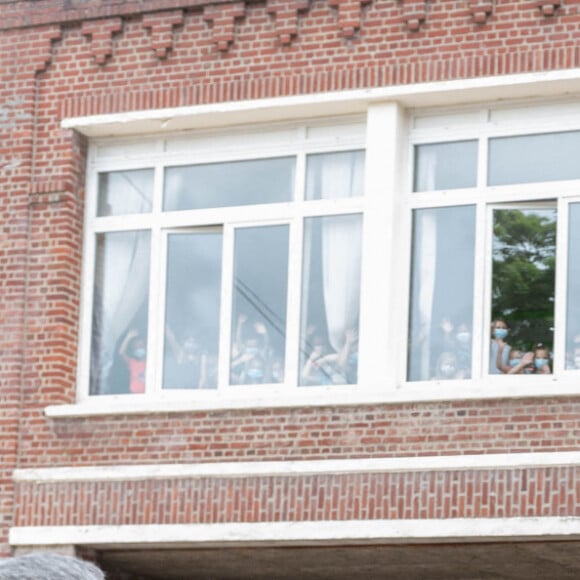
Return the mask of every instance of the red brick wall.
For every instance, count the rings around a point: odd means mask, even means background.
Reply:
[[[486,401],[353,407],[284,409],[163,414],[44,420],[39,412],[27,411],[27,430],[22,433],[20,465],[24,467],[84,466],[94,464],[109,465],[135,463],[201,462],[265,460],[379,457],[577,450],[580,446],[580,399]]]
[[[41,412],[46,405],[74,401],[79,300],[85,141],[59,126],[63,117],[399,84],[580,67],[580,0],[557,2],[506,0],[492,4],[477,0],[318,0],[233,2],[193,0],[150,0],[114,4],[93,0],[33,0],[16,3],[0,3],[0,195],[3,219],[0,231],[0,466],[0,557],[6,552],[6,532],[12,521],[12,467],[101,464],[298,458],[353,457],[578,449],[580,400],[471,402],[330,409],[226,412],[61,420],[46,420]]]

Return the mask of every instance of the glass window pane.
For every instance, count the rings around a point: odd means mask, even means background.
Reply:
[[[146,344],[148,316],[150,235],[148,231],[99,234],[96,239],[97,246],[94,290],[90,385],[90,394],[142,393],[145,389]]]
[[[356,384],[358,369],[358,342],[361,258],[362,216],[358,215],[307,218],[305,222],[304,241],[300,349],[300,384],[312,386],[338,384]]]
[[[580,260],[577,259],[580,254],[580,203],[574,203],[569,205],[568,251],[567,312],[567,327],[566,342],[567,346],[566,369],[580,369]]]
[[[307,159],[307,173],[306,200],[332,199],[363,196],[364,190],[364,166],[365,156],[364,151],[341,152],[310,155]]]
[[[278,158],[208,164],[168,168],[165,173],[164,211],[200,209],[284,202],[292,200],[294,187],[295,157]]]
[[[222,257],[222,236],[221,231],[207,229],[184,233],[172,234],[168,236],[164,361],[163,370],[163,389],[176,389],[217,388]]]
[[[256,227],[237,229],[235,237],[233,305],[232,314],[232,336],[230,378],[231,384],[246,384],[279,383],[284,382],[288,269],[289,228],[286,224],[278,226]]]
[[[577,153],[580,148],[580,131],[508,137],[491,139],[489,143],[489,162],[488,177],[489,185],[501,185],[575,179],[580,178],[580,166]]]
[[[415,210],[413,216],[413,240],[410,326],[409,330],[408,379],[414,381],[435,379],[448,380],[470,378],[471,373],[473,294],[475,237],[475,206],[457,206],[445,208]]]
[[[151,211],[152,207],[154,173],[152,169],[145,169],[141,170],[122,171],[99,174],[97,214],[100,217],[105,216],[147,213]]]
[[[492,320],[489,372],[493,374],[507,373],[511,374],[550,373],[553,341],[556,225],[556,208],[540,209],[496,209],[493,213]]]
[[[453,189],[475,187],[477,183],[477,166],[478,142],[474,140],[444,143],[424,144],[415,146],[414,192]]]

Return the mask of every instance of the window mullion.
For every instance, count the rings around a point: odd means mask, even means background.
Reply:
[[[491,296],[491,241],[488,236],[489,230],[487,223],[488,212],[485,203],[479,202],[476,208],[475,262],[474,269],[474,299],[472,325],[472,378],[478,378],[487,373],[487,367],[485,363],[489,358],[489,327]]]
[[[166,236],[163,236],[159,227],[155,227],[151,230],[150,287],[148,313],[148,337],[147,341],[148,361],[146,372],[146,393],[156,393],[161,390],[162,352],[164,329],[165,280],[166,264]]]
[[[365,213],[363,223],[359,344],[359,356],[358,383],[365,389],[395,390],[397,381],[397,346],[400,341],[401,329],[404,322],[399,315],[401,294],[397,294],[407,284],[393,284],[393,280],[400,279],[400,273],[406,269],[402,263],[400,246],[395,248],[400,236],[398,207],[406,165],[404,158],[406,153],[404,129],[405,121],[404,112],[398,104],[390,103],[369,107],[367,119],[366,155],[365,162]]]
[[[561,373],[566,368],[566,337],[568,333],[567,320],[567,296],[568,268],[569,206],[570,202],[560,199],[558,203],[557,212],[558,217],[556,237],[556,265],[554,299],[554,336],[553,371],[556,375]]]
[[[301,284],[303,252],[302,248],[303,238],[303,219],[299,217],[292,220],[290,227],[288,290],[287,319],[286,326],[286,344],[284,385],[294,389],[299,380],[299,367],[300,323],[300,312],[302,300],[302,288]]]
[[[232,327],[233,283],[234,257],[234,250],[235,228],[230,224],[226,224],[223,229],[222,283],[221,296],[219,353],[218,360],[218,389],[223,389],[229,386]]]
[[[160,222],[159,217],[162,211],[163,181],[163,165],[158,163],[155,169],[154,176],[153,199],[151,216],[152,220],[150,255],[150,285],[148,313],[148,337],[147,341],[148,361],[146,372],[146,393],[158,393],[161,389],[163,355],[162,351],[165,334],[164,330],[165,304],[167,253],[166,241],[167,237],[158,225]]]
[[[284,385],[290,389],[295,389],[299,383],[300,373],[300,356],[301,310],[304,299],[302,295],[303,257],[304,214],[309,204],[305,202],[306,176],[306,155],[303,151],[296,155],[296,169],[294,189],[294,200],[293,215],[290,227],[288,288],[287,318],[286,329],[287,334],[285,358],[285,364]],[[307,135],[304,129],[303,139]]]

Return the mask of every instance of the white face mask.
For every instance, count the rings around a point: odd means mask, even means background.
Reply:
[[[461,332],[457,333],[456,338],[458,342],[462,344],[466,344],[469,343],[470,339],[471,336],[469,332],[463,331],[465,332]]]
[[[444,364],[446,363],[442,364],[440,368],[440,372],[443,377],[448,378],[453,376],[456,370],[454,365],[452,364]]]

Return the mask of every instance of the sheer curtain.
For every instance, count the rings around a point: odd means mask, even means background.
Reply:
[[[346,329],[358,327],[360,291],[362,220],[359,215],[325,217],[322,221],[322,249],[323,293],[329,341],[335,351],[339,351],[343,346]],[[360,195],[362,188],[364,165],[364,156],[353,154],[347,157],[343,155],[328,156],[321,170],[321,199],[337,199]]]
[[[419,358],[420,376],[423,380],[430,378],[430,363],[433,302],[436,277],[436,257],[437,227],[435,210],[421,210],[415,223],[415,227],[419,229],[416,239],[418,244],[417,251],[419,255],[419,273],[418,278],[419,284],[418,299],[419,323],[418,336],[414,338],[418,343],[420,353]]]
[[[137,231],[102,235],[98,237],[97,271],[95,278],[95,295],[98,299],[100,308],[95,308],[94,335],[94,344],[98,353],[97,359],[93,365],[93,376],[98,378],[97,390],[102,391],[114,361],[119,340],[129,330],[129,326],[144,303],[148,294],[149,280],[149,257],[150,235],[145,231]]]
[[[434,210],[422,210],[416,214],[419,218],[414,222],[417,229],[417,246],[419,272],[417,277],[419,284],[418,299],[419,321],[419,329],[418,336],[413,338],[418,341],[420,377],[424,380],[430,378],[430,366],[432,318],[434,293],[436,277],[437,222]],[[423,162],[419,168],[418,182],[420,191],[433,191],[435,187],[435,176],[437,157],[435,151],[423,151]]]

